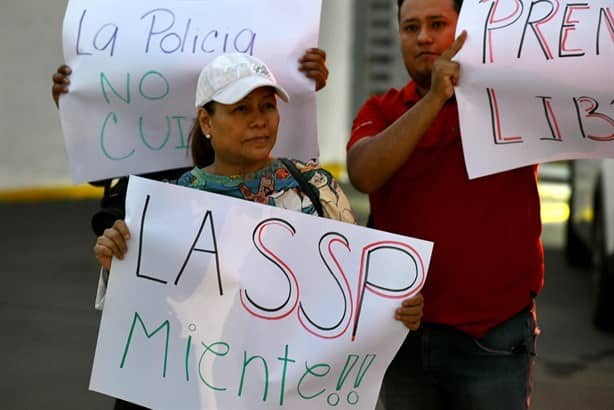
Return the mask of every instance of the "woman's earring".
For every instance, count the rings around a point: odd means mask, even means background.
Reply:
[[[205,138],[209,140],[211,139],[211,135],[209,134],[205,134]]]

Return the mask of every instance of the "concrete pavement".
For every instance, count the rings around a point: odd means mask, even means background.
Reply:
[[[10,410],[62,409],[111,409],[112,400],[87,390],[100,316],[93,308],[97,280],[96,265],[91,252],[94,236],[89,227],[89,219],[98,201],[72,201],[7,204],[0,204],[0,223],[4,236],[1,249],[3,282],[0,288],[0,322],[3,329],[0,334],[0,349],[2,353],[3,371],[0,375],[0,408]]]

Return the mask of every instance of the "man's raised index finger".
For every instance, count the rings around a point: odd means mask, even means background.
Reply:
[[[449,60],[453,58],[463,46],[467,36],[467,32],[464,29],[461,33],[450,46],[450,47],[441,54],[441,58],[442,57]]]

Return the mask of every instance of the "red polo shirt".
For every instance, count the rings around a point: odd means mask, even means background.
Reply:
[[[425,302],[423,322],[449,325],[477,337],[484,335],[489,329],[511,317],[530,304],[531,298],[539,292],[543,283],[543,251],[541,243],[541,225],[535,166],[525,167],[472,180],[468,179],[462,150],[456,101],[452,99],[443,108],[430,128],[424,135],[407,161],[383,187],[369,195],[374,225],[377,229],[428,240],[434,242],[433,252],[423,293]],[[400,90],[392,89],[383,95],[372,97],[363,105],[354,122],[348,149],[359,139],[374,136],[389,126],[419,99],[414,82],[410,83]]]

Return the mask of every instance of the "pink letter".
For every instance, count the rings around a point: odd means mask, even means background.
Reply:
[[[500,144],[519,143],[523,142],[521,136],[514,136],[504,137],[501,130],[501,123],[498,105],[494,89],[487,88],[487,92],[489,100],[492,127],[494,140],[495,144]]]
[[[498,18],[495,17],[500,0],[494,0],[494,1],[490,8],[484,28],[483,42],[482,63],[486,64],[486,55],[488,49],[488,58],[490,63],[494,63],[494,55],[492,43],[492,31],[501,29],[510,26],[518,20],[522,14],[524,7],[522,2],[518,0],[515,0],[515,8],[509,15]],[[480,0],[481,4],[489,0]]]
[[[559,41],[559,57],[581,56],[586,53],[581,49],[567,49],[566,44],[569,32],[576,30],[575,25],[580,22],[577,20],[571,20],[573,12],[577,10],[586,10],[590,9],[587,3],[578,3],[574,4],[568,4],[565,6],[565,10],[563,14],[563,23],[561,26]]]

